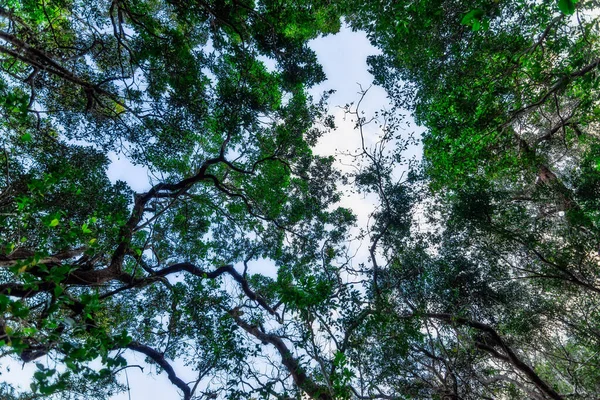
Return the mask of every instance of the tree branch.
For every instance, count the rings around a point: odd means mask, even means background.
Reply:
[[[138,342],[131,342],[125,347],[131,350],[142,353],[151,359],[162,368],[164,369],[168,376],[168,379],[183,392],[183,400],[191,400],[191,389],[186,383],[177,376],[173,368],[166,360],[163,354],[148,346],[141,344]]]

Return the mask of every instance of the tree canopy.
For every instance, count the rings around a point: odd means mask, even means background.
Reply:
[[[141,355],[173,384],[183,400],[200,399],[590,399],[600,397],[600,256],[599,27],[597,3],[583,0],[414,1],[218,0],[185,2],[174,0],[3,0],[0,5],[0,343],[3,358],[37,365],[29,388],[0,384],[0,396],[7,399],[105,399],[126,389],[121,378],[132,352]],[[382,54],[368,58],[375,83],[385,88],[393,106],[370,116],[361,111],[367,92],[343,110],[354,122],[363,147],[352,154],[355,173],[337,171],[334,157],[317,156],[314,147],[336,124],[327,110],[328,93],[313,99],[308,90],[327,78],[308,41],[338,31],[344,22],[365,33]],[[106,169],[117,156],[147,170],[149,183],[143,191],[134,191],[124,182],[110,180]],[[378,201],[367,226],[358,226],[354,211],[340,206],[343,185]],[[408,159],[404,152],[418,140],[402,131],[405,109],[425,128],[423,161]],[[353,254],[359,240],[367,249],[364,260]],[[183,367],[194,373],[192,380],[180,373]]]

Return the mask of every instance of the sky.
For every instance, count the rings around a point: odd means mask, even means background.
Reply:
[[[370,88],[361,108],[370,116],[376,111],[389,106],[385,93],[380,87],[370,87],[373,78],[368,72],[366,60],[369,55],[377,54],[378,50],[371,46],[365,34],[361,32],[354,32],[344,27],[338,34],[319,38],[311,42],[311,46],[315,51],[328,79],[311,90],[313,97],[317,100],[323,92],[332,89],[336,91],[329,99],[329,112],[335,116],[338,129],[321,138],[314,151],[320,155],[334,155],[336,159],[336,166],[346,172],[352,171],[352,159],[342,154],[356,151],[360,146],[360,135],[354,128],[354,122],[344,114],[343,105],[359,101],[361,89]],[[156,367],[144,363],[145,356],[128,351],[126,357],[130,364],[137,364],[145,367],[143,372],[137,368],[128,368],[118,375],[124,384],[129,384],[130,390],[115,396],[111,400],[179,399],[178,391],[164,373],[148,375],[148,372],[156,372]],[[108,174],[112,181],[121,180],[127,182],[134,191],[143,192],[149,188],[149,177],[145,168],[131,164],[125,156],[112,153]],[[358,217],[358,226],[365,226],[375,203],[373,198],[346,191],[340,205],[352,209]],[[36,370],[34,365],[22,365],[18,363],[11,363],[0,366],[0,373],[5,382],[29,386],[29,377]],[[171,362],[181,379],[194,380],[194,373],[178,362]],[[367,146],[377,139],[377,132],[367,130]],[[411,151],[417,155],[421,149],[416,148]],[[366,250],[366,246],[358,252]]]

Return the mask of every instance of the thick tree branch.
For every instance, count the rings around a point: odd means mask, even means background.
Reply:
[[[131,342],[126,347],[131,350],[142,353],[151,359],[162,368],[164,369],[167,374],[169,380],[183,392],[183,400],[191,400],[191,389],[185,382],[178,377],[173,368],[166,360],[163,354],[148,346],[141,344],[138,342]]]
[[[512,349],[497,332],[497,331],[490,326],[486,324],[450,314],[440,313],[424,313],[425,317],[439,320],[453,324],[457,324],[471,327],[480,331],[487,333],[502,350],[505,354],[501,356],[499,352],[488,350],[488,346],[480,343],[478,347],[484,349],[494,356],[498,356],[502,360],[508,362],[530,379],[537,388],[552,399],[557,400],[564,400],[564,397],[557,392],[547,383],[528,365],[518,357]]]
[[[333,400],[334,398],[329,392],[328,388],[320,385],[313,381],[306,373],[298,361],[293,355],[283,340],[279,336],[263,332],[256,326],[248,324],[240,318],[238,310],[233,309],[230,313],[237,325],[262,342],[270,344],[274,346],[278,352],[281,358],[283,364],[291,375],[296,385],[306,393],[310,398],[321,400]]]
[[[281,317],[267,302],[262,296],[254,292],[250,287],[247,280],[242,275],[238,273],[232,265],[224,265],[212,271],[205,271],[190,263],[178,263],[163,269],[156,271],[156,276],[163,277],[179,272],[187,272],[197,276],[210,279],[214,279],[224,274],[230,275],[241,287],[245,295],[252,300],[256,301],[262,308],[270,314],[276,317],[277,321],[281,321]]]

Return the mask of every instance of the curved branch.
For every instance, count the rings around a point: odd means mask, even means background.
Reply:
[[[511,364],[529,378],[538,389],[551,398],[555,400],[563,400],[565,399],[547,383],[528,365],[518,357],[512,349],[497,332],[494,328],[486,324],[450,314],[442,313],[424,313],[424,317],[440,320],[445,322],[463,325],[485,332],[490,335],[493,340],[502,350],[505,354],[501,354],[491,347],[480,343],[476,347],[486,351],[496,357]]]
[[[307,394],[310,398],[321,400],[333,400],[334,398],[329,392],[327,388],[320,385],[313,381],[306,373],[298,361],[293,355],[283,340],[278,336],[273,334],[269,334],[262,331],[256,326],[249,324],[240,318],[238,310],[234,309],[229,312],[237,325],[262,342],[270,344],[274,346],[278,352],[281,358],[283,364],[290,373],[295,384]]]
[[[148,346],[141,344],[138,342],[132,342],[125,347],[131,350],[142,353],[151,359],[162,368],[164,369],[168,376],[168,379],[183,392],[184,400],[191,400],[191,389],[182,379],[178,377],[173,368],[166,360],[163,354]]]
[[[267,302],[263,297],[252,290],[249,285],[247,280],[231,265],[224,265],[212,271],[205,271],[191,263],[182,263],[174,264],[166,268],[156,271],[156,276],[160,277],[164,277],[171,274],[179,272],[187,272],[197,276],[210,279],[214,279],[224,274],[229,274],[241,287],[245,295],[252,300],[256,301],[260,306],[270,314],[276,317],[277,321],[281,321],[281,317]]]

